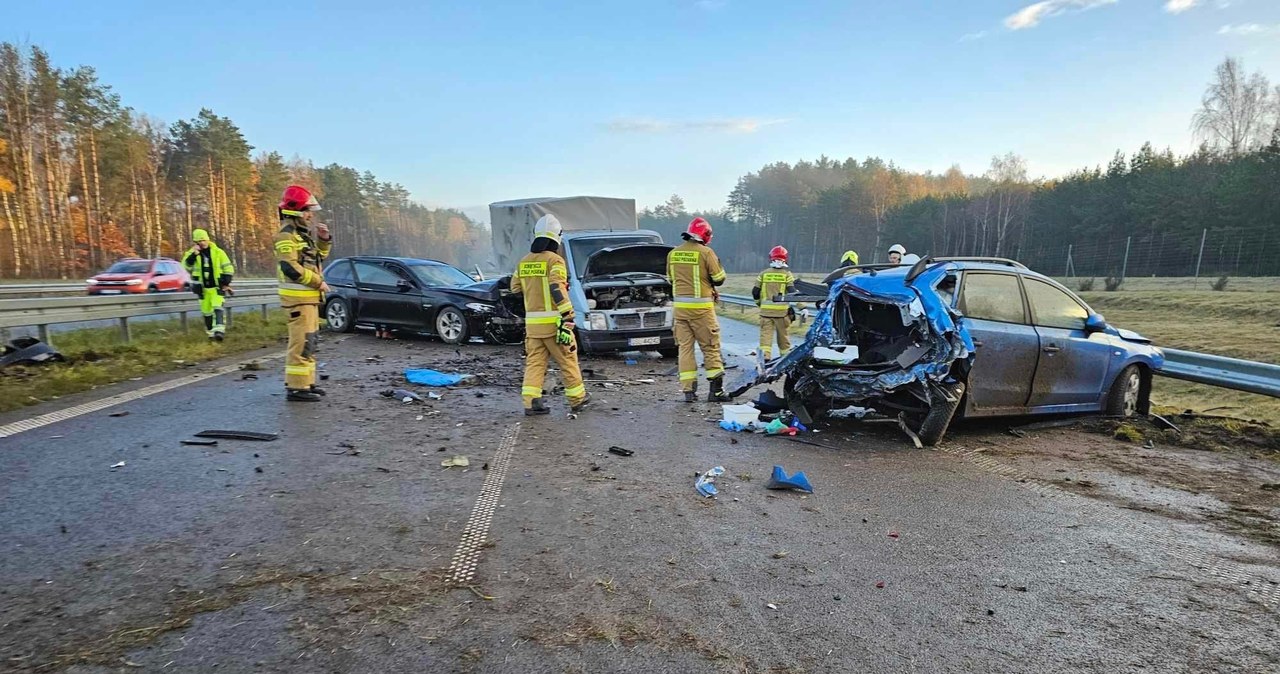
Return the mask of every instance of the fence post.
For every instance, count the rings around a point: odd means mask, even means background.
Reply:
[[[261,317],[265,323],[268,318],[268,304],[265,303],[261,305]]]
[[[127,317],[118,318],[121,338],[123,342],[129,342],[131,338],[130,330]]]
[[[1122,264],[1121,281],[1125,280],[1127,273],[1127,266],[1130,252],[1132,236],[1128,236],[1126,243],[1126,249],[1124,259]]]
[[[1202,235],[1193,282],[1193,286],[1194,288],[1197,284],[1202,262],[1205,242],[1207,235],[1207,228],[1202,230]]]

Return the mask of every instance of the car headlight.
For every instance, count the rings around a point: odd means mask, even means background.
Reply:
[[[139,279],[130,279],[125,282],[126,285],[140,285],[144,282]]]
[[[98,283],[97,279],[91,278],[85,280],[85,282],[89,285],[94,285]]]
[[[474,302],[464,305],[469,310],[478,313],[489,313],[494,311],[494,306],[482,303]]]
[[[588,312],[587,317],[587,328],[590,330],[600,330],[602,331],[607,329],[607,322],[605,314],[601,312]]]

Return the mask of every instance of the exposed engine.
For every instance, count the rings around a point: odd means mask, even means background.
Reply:
[[[638,309],[667,306],[671,300],[669,287],[665,284],[612,287],[587,288],[586,292],[589,302],[594,302],[593,309],[610,310]]]

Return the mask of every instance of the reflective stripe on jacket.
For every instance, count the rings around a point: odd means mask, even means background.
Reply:
[[[673,288],[674,304],[676,310],[687,309],[697,310],[714,308],[713,290],[715,285],[722,283],[727,276],[714,251],[705,245],[690,240],[686,241],[670,251],[667,258],[668,276]]]
[[[221,285],[220,280],[222,276],[231,277],[234,273],[234,267],[227,253],[210,240],[208,251],[203,251],[197,247],[190,249],[183,257],[183,266],[191,276],[194,283],[202,285],[208,288],[216,288]]]
[[[512,277],[510,288],[513,293],[523,294],[525,310],[526,333],[528,337],[542,338],[555,336],[561,321],[573,321],[574,314],[567,287],[567,269],[565,261],[556,253],[547,251],[539,253],[530,253],[520,260]]]
[[[274,248],[277,264],[278,292],[282,306],[293,306],[301,304],[319,304],[322,300],[322,294],[319,289],[323,282],[322,265],[331,248],[331,242],[312,240],[310,231],[300,219],[288,216],[282,218],[282,227],[274,238]]]
[[[795,282],[795,277],[788,268],[768,268],[758,276],[755,287],[760,289],[760,317],[776,318],[786,316],[790,305],[773,301],[774,296],[785,295]]]

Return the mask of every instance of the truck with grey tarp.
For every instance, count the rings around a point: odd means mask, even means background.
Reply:
[[[585,353],[632,350],[657,351],[668,357],[675,354],[671,289],[666,273],[666,256],[672,247],[664,243],[658,233],[638,228],[634,199],[580,196],[576,197],[525,199],[492,203],[489,207],[493,246],[497,262],[503,270],[514,270],[518,261],[529,252],[535,223],[544,215],[555,215],[563,229],[560,253],[566,260],[569,273],[569,292],[575,310],[578,342]]]

